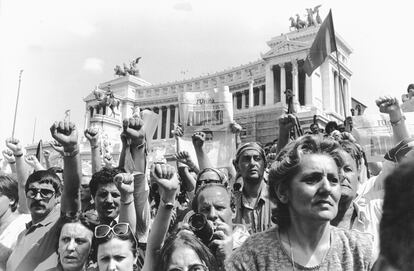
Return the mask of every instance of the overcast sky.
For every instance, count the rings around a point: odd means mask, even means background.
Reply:
[[[370,107],[370,112],[377,112],[373,101],[380,95],[390,94],[399,98],[409,83],[414,82],[411,66],[414,62],[412,20],[413,4],[408,1],[299,1],[256,0],[252,1],[196,0],[98,1],[66,1],[0,0],[0,32],[1,36],[0,65],[0,144],[11,135],[18,80],[19,69],[24,69],[21,88],[21,96],[16,127],[16,136],[26,144],[31,143],[35,118],[37,122],[35,140],[51,138],[48,128],[54,121],[63,119],[65,109],[71,109],[71,118],[83,129],[84,103],[82,99],[99,83],[115,78],[113,71],[114,66],[141,56],[139,67],[142,78],[154,84],[188,78],[218,71],[259,59],[268,49],[266,41],[289,30],[289,17],[298,13],[304,16],[306,8],[321,4],[321,14],[324,18],[331,7],[336,30],[355,51],[351,56],[351,68],[353,72],[351,83],[352,95]],[[184,77],[181,71],[187,71]]]

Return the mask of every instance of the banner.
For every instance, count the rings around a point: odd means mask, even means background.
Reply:
[[[393,141],[392,134],[392,127],[387,114],[367,114],[359,116],[353,116],[353,128],[352,133],[365,152],[368,162],[374,162],[383,161],[385,153],[390,149],[396,145]],[[414,136],[414,112],[405,112],[406,119],[405,123],[411,136]]]
[[[204,149],[213,166],[219,168],[231,166],[231,162],[235,155],[235,137],[230,130],[230,124],[233,120],[233,113],[232,96],[227,86],[220,89],[214,89],[209,91],[195,92],[184,92],[179,94],[180,121],[183,125],[184,131],[184,136],[179,139],[179,143],[180,149],[188,151],[195,163],[197,163],[197,159],[191,138],[194,133],[200,131],[206,133],[206,140],[204,144]]]

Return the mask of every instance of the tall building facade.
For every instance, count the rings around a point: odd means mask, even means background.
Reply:
[[[122,119],[130,117],[140,109],[149,109],[161,115],[158,124],[151,141],[153,145],[162,144],[172,147],[174,143],[172,132],[176,123],[180,122],[179,113],[178,93],[182,92],[201,91],[215,88],[220,89],[224,86],[228,86],[233,96],[234,119],[243,127],[242,140],[247,141],[271,142],[278,137],[278,120],[287,110],[286,90],[291,90],[294,95],[294,108],[304,130],[308,129],[315,115],[318,122],[322,127],[330,120],[339,122],[343,121],[345,115],[351,115],[351,86],[350,81],[352,74],[349,64],[352,48],[336,33],[339,61],[337,66],[336,54],[332,54],[310,77],[306,75],[303,66],[309,49],[320,26],[312,26],[307,28],[291,32],[272,38],[267,43],[269,50],[265,53],[260,55],[260,59],[250,63],[212,74],[186,80],[154,85],[139,77],[128,74],[98,85],[99,89],[106,90],[110,89],[120,102],[119,107],[112,110],[100,106],[93,92],[85,98],[85,126],[95,125],[102,127],[104,138],[112,144],[109,151],[116,156],[120,149],[119,135],[122,128]]]

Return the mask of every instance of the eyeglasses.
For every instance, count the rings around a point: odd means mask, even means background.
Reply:
[[[208,267],[203,264],[192,264],[194,265],[189,265],[187,269],[189,271],[207,271],[209,270]],[[182,268],[175,267],[175,268],[170,269],[167,271],[181,271],[184,269]]]
[[[115,235],[123,239],[125,239],[132,235],[136,243],[138,243],[134,234],[131,229],[129,224],[127,223],[119,223],[117,224],[116,224],[112,227],[108,225],[102,224],[95,227],[94,234],[95,238],[99,239],[106,238],[111,232]]]
[[[26,196],[29,198],[34,199],[40,192],[40,196],[45,199],[45,198],[50,199],[55,193],[55,191],[53,190],[43,188],[39,189],[33,188],[31,188],[26,192]]]

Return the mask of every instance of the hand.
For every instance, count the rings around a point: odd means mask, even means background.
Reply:
[[[142,128],[144,124],[141,118],[131,118],[129,119],[124,119],[123,123],[123,127],[124,131],[131,143],[131,147],[134,147],[142,145],[145,141],[145,133]]]
[[[151,167],[151,178],[154,182],[158,184],[158,190],[160,194],[162,200],[166,202],[173,202],[175,199],[175,194],[179,187],[179,183],[178,179],[176,175],[175,168],[167,164],[153,164]]]
[[[133,193],[134,191],[134,177],[132,174],[126,173],[119,173],[114,177],[114,181],[117,187],[121,194],[121,197],[126,196]]]
[[[21,145],[19,140],[15,138],[8,138],[6,141],[6,146],[12,151],[14,155],[19,155],[23,153],[23,149]]]
[[[187,166],[192,167],[194,164],[188,152],[186,151],[179,151],[174,155],[177,161],[184,164],[189,165]]]
[[[84,131],[84,134],[85,136],[88,140],[91,146],[91,147],[100,145],[99,144],[99,129],[96,127],[90,127]]]
[[[400,112],[400,108],[398,100],[389,96],[382,96],[384,97],[380,97],[375,101],[377,106],[378,106],[381,113],[385,113],[392,114],[390,113]]]
[[[279,119],[279,130],[282,131],[290,131],[292,127],[293,128],[296,123],[296,117],[292,114],[289,114],[285,115],[280,118]]]
[[[233,122],[231,123],[230,124],[230,128],[232,133],[236,134],[241,132],[242,130],[242,129],[241,125],[237,124],[239,123]]]
[[[62,144],[63,148],[66,152],[70,152],[76,149],[77,148],[78,140],[78,134],[75,125],[71,122],[65,122],[61,121],[59,122],[55,122],[50,128],[51,134],[53,138],[61,144]]]
[[[63,147],[59,142],[55,141],[51,142],[50,141],[50,146],[57,152],[62,156],[64,155],[64,151]]]
[[[34,155],[26,155],[25,158],[25,162],[32,167],[36,169],[40,166],[41,166],[41,165],[36,156]]]
[[[11,164],[15,163],[15,156],[14,158],[13,153],[10,149],[6,149],[2,151],[3,156],[8,163]]]
[[[179,124],[175,126],[175,128],[172,132],[172,134],[176,137],[182,137],[184,135],[184,131],[181,123],[179,123]]]
[[[113,160],[111,155],[110,154],[106,154],[103,156],[103,160],[106,168],[112,168],[113,166]]]
[[[192,141],[195,149],[201,149],[203,146],[205,141],[206,135],[204,132],[195,132],[192,137]]]
[[[48,160],[50,156],[50,151],[46,150],[43,151],[43,156],[44,156],[46,160]]]
[[[213,239],[209,245],[215,253],[216,258],[217,258],[220,263],[224,263],[225,260],[228,259],[232,252],[233,248],[233,244],[232,231],[231,226],[219,220],[217,220],[214,222],[216,225],[216,229],[213,235]]]

